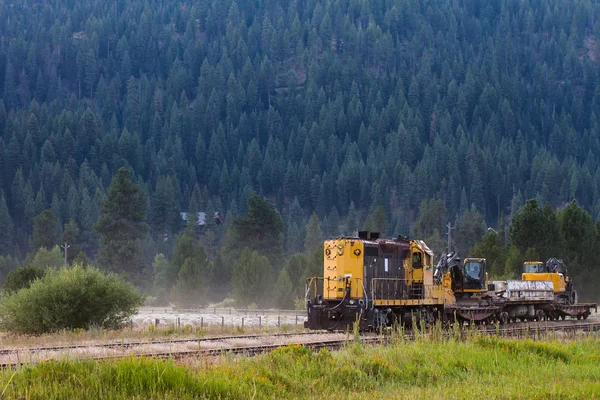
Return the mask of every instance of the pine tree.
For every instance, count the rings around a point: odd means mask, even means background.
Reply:
[[[356,235],[357,227],[357,218],[355,206],[353,200],[350,204],[347,217],[346,216],[345,234],[348,235]]]
[[[255,250],[268,257],[271,263],[278,263],[283,254],[282,242],[281,238],[285,227],[279,212],[275,208],[267,199],[256,194],[252,194],[248,199],[248,213],[243,217],[235,218],[228,230],[228,235],[225,246],[226,252],[229,252],[236,258],[242,248],[246,247],[252,250]]]
[[[42,211],[38,216],[34,217],[33,238],[34,249],[37,250],[41,248],[52,249],[58,242],[58,219],[50,209]]]
[[[388,230],[388,218],[385,209],[381,206],[377,206],[373,212],[371,222],[371,227],[373,231],[378,232],[385,236]]]
[[[180,216],[178,208],[176,192],[171,178],[162,176],[158,178],[155,190],[151,199],[149,216],[149,220],[154,232],[162,236],[163,233],[170,233],[176,230],[179,225],[180,220]]]
[[[68,223],[64,225],[63,233],[60,240],[60,245],[62,246],[67,245],[67,263],[72,264],[75,257],[82,251],[78,245],[78,236],[80,231],[78,226],[74,219],[70,219]]]
[[[241,306],[246,306],[254,303],[259,306],[263,306],[270,305],[271,299],[269,291],[273,286],[273,270],[269,261],[265,256],[261,256],[258,252],[245,248],[233,265],[232,278],[232,293],[237,304]]]
[[[307,253],[311,253],[322,244],[324,236],[321,228],[321,224],[317,214],[313,212],[308,222],[306,230],[306,235],[304,243],[304,248]]]
[[[186,259],[178,273],[176,282],[171,291],[171,296],[173,301],[178,307],[187,308],[198,308],[206,304],[206,290],[205,274],[208,267],[208,259],[204,253],[200,258],[190,258]]]
[[[12,219],[9,213],[7,205],[3,193],[0,196],[0,227],[2,227],[0,230],[0,255],[6,255],[11,254],[13,250],[13,224]]]
[[[274,307],[281,309],[289,309],[293,308],[294,304],[294,297],[291,295],[294,293],[293,289],[293,285],[290,276],[285,268],[280,271],[279,275],[275,284],[274,295]]]
[[[168,302],[168,297],[169,289],[167,279],[169,268],[170,268],[169,263],[164,254],[160,253],[160,254],[155,255],[154,260],[152,265],[153,269],[153,294],[156,299],[156,303],[159,305],[166,305]]]
[[[140,187],[132,182],[129,170],[122,168],[117,171],[107,191],[107,197],[102,201],[100,213],[95,229],[101,236],[97,262],[102,267],[120,273],[125,273],[133,280],[139,280],[143,269],[143,265],[141,257],[141,241],[148,229],[145,222],[146,214],[146,197]]]

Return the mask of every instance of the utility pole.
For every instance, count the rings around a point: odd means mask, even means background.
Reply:
[[[59,246],[64,250],[64,265],[66,265],[69,263],[67,262],[68,256],[68,248],[72,247],[66,242],[65,241],[64,245]]]
[[[452,245],[452,240],[451,231],[457,228],[455,223],[453,227],[449,221],[446,226],[447,228],[447,253],[448,255],[451,251]]]

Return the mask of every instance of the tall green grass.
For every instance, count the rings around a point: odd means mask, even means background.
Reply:
[[[600,344],[592,337],[567,342],[553,341],[510,340],[492,337],[474,337],[466,341],[451,339],[438,340],[424,335],[415,341],[405,341],[399,335],[391,346],[371,347],[352,341],[341,351],[332,352],[324,350],[314,353],[302,346],[291,345],[259,357],[237,360],[225,358],[215,363],[190,362],[186,364],[176,364],[171,361],[132,358],[109,362],[69,361],[50,362],[13,371],[7,370],[0,373],[0,398],[65,399],[105,398],[172,399],[201,398],[230,399],[296,398],[377,399],[381,398],[436,399],[547,399],[561,398],[586,399],[600,396]]]

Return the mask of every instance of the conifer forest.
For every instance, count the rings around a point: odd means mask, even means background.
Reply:
[[[600,280],[600,106],[600,3],[594,0],[293,0],[59,0],[53,1],[17,0],[0,2],[0,284],[17,266],[55,267],[67,263],[91,264],[126,276],[157,304],[202,305],[232,297],[238,303],[293,308],[302,297],[305,277],[322,274],[322,239],[371,229],[388,237],[405,235],[425,240],[437,256],[446,250],[448,225],[452,228],[452,245],[463,256],[487,257],[492,277],[519,276],[522,261],[563,258],[579,283],[583,298],[593,298]]]

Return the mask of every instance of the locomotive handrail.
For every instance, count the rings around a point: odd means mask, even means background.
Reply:
[[[371,297],[374,303],[377,300],[421,300],[432,297],[432,291],[437,288],[441,288],[441,285],[432,284],[424,285],[415,285],[415,280],[410,280],[395,278],[372,278],[371,283]]]
[[[325,284],[327,284],[327,289],[330,290],[330,282],[342,283],[345,287],[352,288],[350,287],[362,288],[363,296],[365,301],[368,301],[369,298],[363,281],[361,278],[357,278],[345,277],[340,280],[330,277],[309,277],[306,281],[305,296],[305,300],[308,300],[312,298],[316,298],[319,294],[324,296],[325,288]],[[319,285],[319,281],[323,281],[321,286]]]

